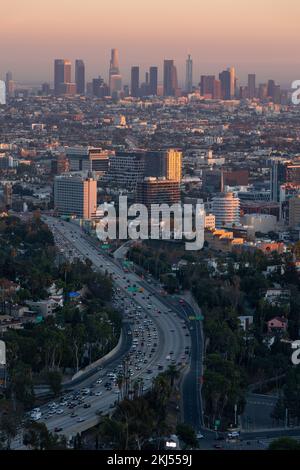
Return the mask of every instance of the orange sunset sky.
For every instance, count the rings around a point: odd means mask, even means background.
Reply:
[[[241,82],[245,79],[247,73],[256,72],[260,81],[271,77],[284,84],[300,78],[300,0],[183,0],[50,0],[10,0],[1,3],[0,54],[0,77],[8,70],[12,70],[15,80],[37,82],[42,80],[53,81],[53,58],[85,59],[88,80],[100,74],[107,79],[110,50],[113,46],[119,49],[121,71],[126,83],[131,65],[140,65],[142,72],[150,65],[158,65],[161,73],[163,58],[173,58],[177,64],[180,81],[184,78],[184,65],[187,54],[191,53],[194,63],[194,81],[197,82],[201,73],[216,73],[230,65],[235,66]]]

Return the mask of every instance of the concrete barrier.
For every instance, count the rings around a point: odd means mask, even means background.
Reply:
[[[116,346],[109,352],[104,356],[91,364],[80,370],[76,373],[73,376],[70,381],[64,382],[62,383],[63,387],[67,387],[75,384],[78,380],[82,380],[85,378],[87,378],[95,372],[95,370],[103,364],[113,356],[118,353],[122,346],[122,345],[124,338],[124,332],[122,328],[119,339],[119,340]]]

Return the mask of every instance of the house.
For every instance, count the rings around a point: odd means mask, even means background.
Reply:
[[[265,299],[270,305],[274,306],[278,306],[290,303],[290,299],[291,293],[289,289],[283,289],[279,287],[280,288],[272,288],[267,290],[265,295]]]
[[[53,297],[45,300],[33,301],[27,301],[26,303],[32,310],[34,312],[45,317],[52,315],[53,315],[56,309],[63,306],[63,300],[62,298],[58,296],[58,298]]]
[[[281,332],[286,332],[288,324],[288,320],[284,317],[275,317],[273,318],[267,322],[268,333]]]
[[[253,315],[243,315],[245,316],[240,316],[238,317],[240,321],[241,329],[242,327],[243,331],[247,331],[249,328],[253,323]]]

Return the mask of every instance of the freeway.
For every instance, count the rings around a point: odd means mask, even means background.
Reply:
[[[154,377],[162,370],[166,369],[171,362],[183,365],[189,361],[189,357],[185,350],[191,346],[190,335],[184,327],[184,320],[178,316],[176,312],[160,300],[143,281],[143,292],[138,292],[141,285],[141,280],[136,274],[131,272],[125,273],[119,263],[102,254],[88,239],[83,233],[80,227],[74,224],[50,217],[43,217],[53,233],[58,247],[65,256],[72,258],[90,259],[95,269],[105,272],[112,277],[115,287],[114,306],[125,313],[125,320],[131,324],[131,333],[135,344],[131,346],[129,353],[129,370],[131,383],[137,380],[142,380],[144,391],[149,388]],[[47,404],[41,408],[42,418],[50,431],[57,430],[69,437],[83,431],[96,424],[99,418],[97,412],[105,413],[111,411],[120,398],[120,391],[108,374],[112,374],[123,367],[121,358],[117,357],[100,371],[95,371],[94,375],[85,379],[82,383],[74,385],[72,392],[68,393],[60,402],[51,407]],[[104,384],[111,381],[111,386],[108,390]]]

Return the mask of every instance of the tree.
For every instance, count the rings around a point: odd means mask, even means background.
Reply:
[[[15,410],[12,402],[4,399],[1,403],[0,412],[0,440],[3,442],[7,449],[10,449],[12,439],[16,437],[21,420],[21,414],[19,410]]]
[[[55,396],[59,395],[60,391],[61,393],[62,383],[62,376],[61,372],[57,370],[58,371],[49,371],[48,374],[48,383],[51,389]]]
[[[180,373],[177,368],[176,365],[171,364],[168,368],[165,373],[168,378],[169,378],[171,387],[175,386],[174,385],[175,380],[179,378],[180,377]]]
[[[59,450],[66,449],[66,438],[50,433],[44,423],[33,422],[29,422],[25,424],[25,430],[23,440],[23,444],[28,447],[35,450]]]
[[[178,423],[176,430],[176,434],[178,435],[179,439],[183,441],[187,447],[197,447],[198,443],[195,431],[192,426],[189,425],[184,423],[180,423],[179,425]]]

